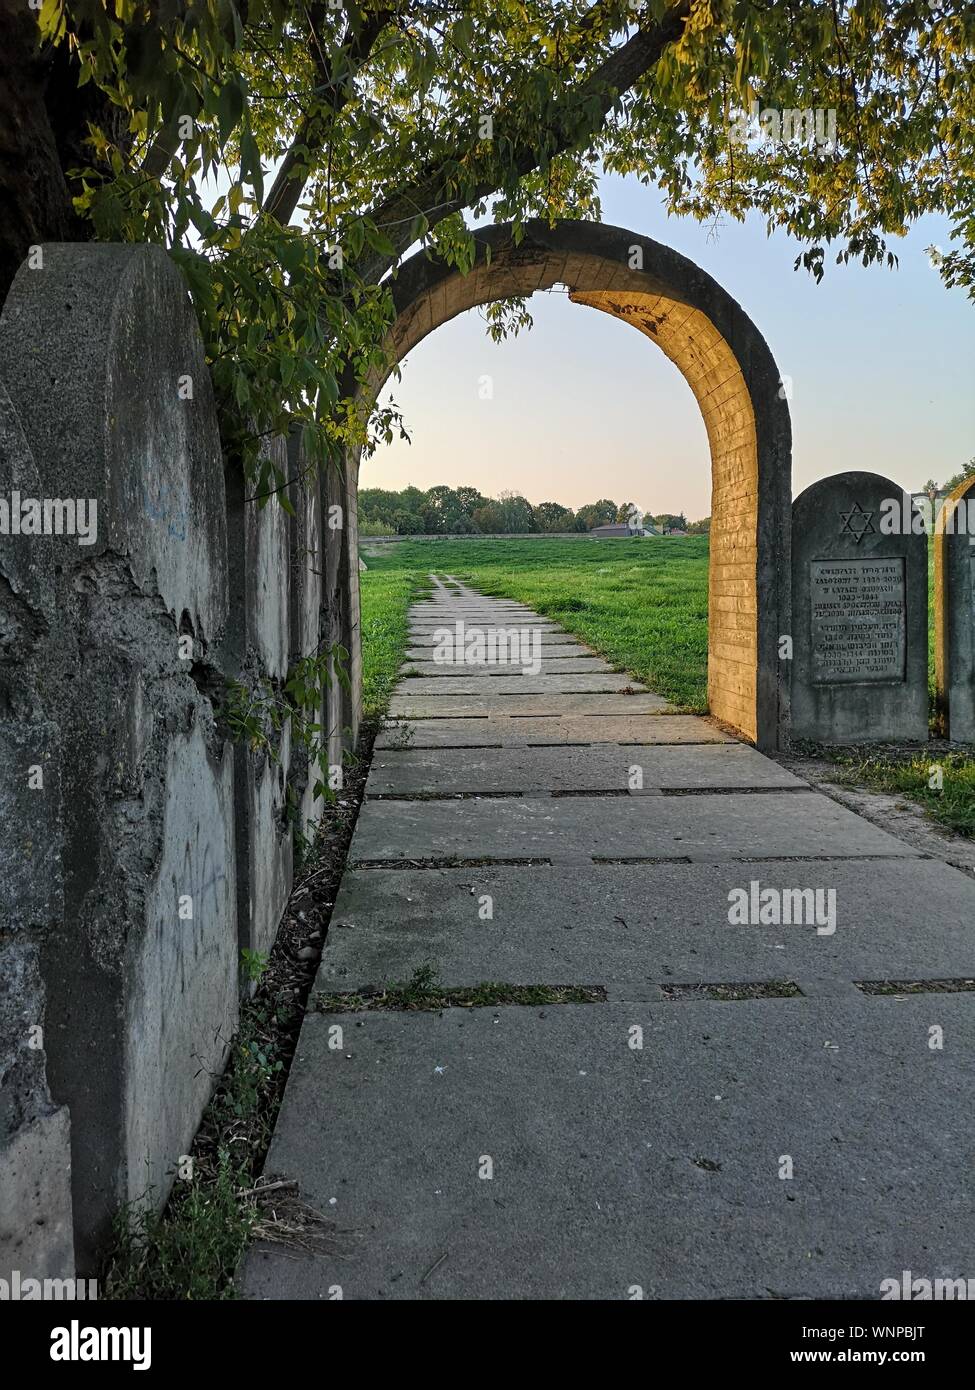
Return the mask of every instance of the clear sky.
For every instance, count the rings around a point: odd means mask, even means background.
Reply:
[[[710,513],[710,470],[706,435],[696,403],[681,375],[649,339],[617,320],[552,293],[532,297],[533,328],[502,344],[493,344],[476,309],[439,328],[413,350],[388,392],[402,409],[413,444],[395,442],[364,461],[359,485],[390,487],[473,484],[489,495],[510,488],[534,502],[553,500],[575,507],[605,495],[655,513],[685,511],[690,521]],[[795,493],[822,475],[851,468],[882,472],[904,487],[916,489],[930,476],[941,482],[975,454],[975,307],[962,291],[947,291],[924,253],[930,243],[950,249],[946,224],[928,218],[893,248],[901,258],[898,270],[828,265],[818,287],[809,272],[792,270],[799,247],[782,234],[767,238],[761,218],[714,227],[666,217],[658,190],[608,176],[602,180],[603,219],[672,246],[702,266],[741,304],[767,340],[781,372],[791,378]],[[479,399],[479,379],[493,377],[493,399]]]

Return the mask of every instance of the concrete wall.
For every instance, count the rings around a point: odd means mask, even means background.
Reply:
[[[360,633],[356,480],[357,459],[345,456],[339,463],[328,466],[322,478],[323,498],[323,528],[326,535],[323,602],[328,646],[345,653],[330,662],[329,707],[326,713],[328,761],[331,766],[341,765],[348,750],[356,746],[361,718],[361,638]],[[341,662],[345,667],[348,679],[340,678],[338,667]]]
[[[165,1201],[177,1159],[188,1150],[238,1021],[241,947],[269,949],[293,880],[293,823],[319,814],[306,758],[294,758],[287,721],[262,752],[230,741],[220,717],[228,680],[279,692],[294,658],[337,634],[350,642],[349,537],[322,533],[322,489],[317,473],[290,483],[296,518],[274,501],[259,509],[222,453],[211,383],[185,282],[167,256],[156,247],[49,246],[38,269],[22,267],[0,315],[0,499],[82,499],[97,506],[97,529],[85,545],[77,534],[0,535],[0,1216],[0,1277],[92,1272],[122,1203]],[[340,729],[356,730],[354,699],[322,711]],[[293,467],[294,454],[281,439],[270,444],[283,470]],[[332,612],[319,575],[333,574]]]
[[[941,733],[954,741],[975,742],[975,479],[965,479],[947,498],[937,517],[935,539],[935,655],[937,713]]]
[[[72,1269],[70,1122],[67,1109],[52,1099],[47,1076],[45,1040],[46,1010],[40,963],[42,950],[63,914],[62,825],[58,727],[41,716],[32,664],[55,617],[53,556],[35,548],[30,537],[0,537],[0,882],[3,886],[0,925],[0,1278],[15,1267],[43,1279]],[[0,380],[0,496],[8,498],[15,488],[27,496],[37,496],[39,475],[9,396]]]
[[[221,672],[244,685],[257,702],[267,702],[286,680],[290,654],[291,562],[290,517],[274,494],[261,506],[249,499],[253,491],[238,465],[231,462],[226,471],[229,541],[230,616],[216,658]],[[239,947],[264,954],[271,944],[290,890],[292,867],[292,844],[286,806],[291,740],[287,723],[279,730],[267,719],[262,721],[269,746],[256,748],[240,739],[233,746]],[[274,439],[266,447],[279,469],[287,470],[286,442]]]

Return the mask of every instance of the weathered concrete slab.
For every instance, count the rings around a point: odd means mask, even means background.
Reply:
[[[420,748],[457,747],[516,747],[576,744],[616,743],[632,746],[667,744],[729,744],[734,741],[715,726],[698,717],[667,714],[647,714],[630,717],[598,714],[572,717],[528,717],[494,718],[484,717],[439,718],[410,720],[399,717],[378,735],[376,749],[407,747]]]
[[[440,624],[451,627],[459,620],[471,626],[483,623],[506,623],[523,621],[533,623],[542,619],[541,615],[526,607],[514,604],[506,606],[464,604],[459,602],[448,606],[433,607],[418,605],[411,609],[410,616],[414,622]]]
[[[476,593],[472,590],[462,594],[441,592],[430,597],[418,600],[411,610],[420,613],[448,613],[453,610],[503,611],[513,609],[532,612],[528,606],[513,599]]]
[[[475,692],[469,695],[432,694],[428,695],[393,695],[389,709],[390,716],[418,719],[462,717],[487,714],[510,716],[549,716],[563,718],[573,715],[618,715],[635,716],[667,712],[670,707],[662,697],[646,692],[627,695],[609,692],[496,694],[479,698]],[[404,681],[397,689],[403,689]]]
[[[556,619],[537,612],[526,606],[514,605],[507,608],[490,608],[454,605],[449,608],[423,611],[411,608],[408,616],[410,622],[422,625],[442,625],[453,630],[458,623],[471,627],[479,624],[496,625],[558,625]]]
[[[263,507],[248,499],[252,490],[239,470],[230,470],[228,480],[228,549],[231,596],[229,619],[218,659],[223,670],[260,700],[267,680],[283,681],[287,674],[294,624],[304,616],[291,610],[293,601],[291,533],[298,525],[275,496]],[[245,739],[233,745],[239,949],[266,953],[272,943],[288,897],[293,871],[293,846],[287,804],[291,751],[290,722],[271,735],[273,754],[251,748]],[[265,440],[262,451],[284,477],[288,469],[287,444],[282,437]],[[305,507],[295,491],[292,502]]]
[[[69,1111],[76,1260],[85,1273],[100,1264],[117,1210],[129,1201],[165,1202],[179,1156],[187,1152],[238,1021],[238,980],[233,753],[217,727],[211,695],[229,603],[224,465],[216,407],[199,329],[182,275],[160,246],[59,244],[42,247],[43,272],[22,265],[0,314],[0,372],[38,469],[39,498],[88,499],[91,532],[35,538],[53,564],[53,620],[25,623],[29,640],[16,652],[23,692],[32,688],[37,699],[10,712],[55,727],[61,801],[63,908],[40,955],[46,998],[43,1035],[52,1105]],[[68,1127],[53,1124],[37,1147],[50,1173]],[[279,635],[262,627],[272,649]]]
[[[601,659],[583,645],[566,641],[558,643],[541,643],[542,650],[541,655],[543,663],[574,658],[582,658],[597,661]],[[436,645],[431,635],[430,641],[422,642],[417,638],[406,652],[406,659],[412,663],[433,661],[432,654]]]
[[[402,749],[414,747],[502,747],[501,728],[515,722],[510,720],[499,721],[483,716],[454,719],[432,719],[421,721],[388,718],[376,738],[374,749]]]
[[[288,492],[294,512],[289,525],[291,590],[288,604],[291,624],[289,666],[295,665],[316,651],[328,634],[328,613],[324,598],[324,583],[326,538],[323,520],[321,480],[319,470],[305,448],[301,428],[295,427],[287,440],[287,458],[290,482]],[[288,772],[291,796],[297,803],[297,830],[309,839],[313,838],[325,804],[322,796],[314,793],[321,779],[318,761],[324,740],[320,733],[310,751],[299,738],[292,746]],[[328,707],[323,691],[317,721],[324,732],[328,725]]]
[[[357,490],[358,450],[345,449],[333,466],[319,470],[324,517],[322,553],[323,584],[322,599],[326,646],[332,650],[327,661],[326,718],[326,739],[329,765],[339,764],[356,746],[362,711],[362,663],[357,531]],[[339,647],[348,658],[337,652]]]
[[[335,1253],[314,1259],[257,1246],[247,1257],[241,1284],[247,1298],[475,1298],[792,1297],[878,1297],[883,1280],[911,1270],[964,1273],[975,1224],[957,1164],[967,1125],[960,1102],[975,1076],[972,996],[940,993],[898,1000],[861,995],[854,980],[971,978],[975,962],[975,883],[839,806],[705,720],[671,713],[655,695],[449,695],[449,677],[430,676],[431,695],[397,696],[394,707],[432,716],[403,721],[379,737],[349,862],[342,884],[315,988],[336,993],[392,983],[432,964],[446,988],[486,983],[605,986],[608,1003],[308,1016],[265,1171],[298,1180],[303,1198],[336,1220]],[[728,1002],[667,999],[666,984],[763,982],[796,979],[804,997]],[[767,898],[813,910],[795,925],[761,924]],[[936,1053],[928,1046],[934,1021],[953,1042]],[[795,1165],[790,1180],[780,1177],[784,1154]],[[629,795],[636,767],[644,785]]]
[[[412,606],[410,614],[423,617],[444,617],[451,619],[454,615],[474,612],[489,615],[495,614],[520,613],[532,614],[534,610],[528,605],[511,600],[481,596],[467,597],[453,597],[446,601],[421,600]]]
[[[351,862],[394,859],[439,860],[453,856],[467,859],[523,857],[573,858],[602,857],[685,857],[712,862],[728,859],[859,855],[914,856],[914,850],[818,792],[732,793],[719,796],[522,798],[471,800],[364,802],[350,850]]]
[[[957,741],[975,741],[975,478],[966,478],[951,492],[937,518],[935,541],[935,644],[936,696],[939,716],[945,736]]]
[[[0,1131],[0,1278],[9,1284],[16,1270],[26,1278],[74,1278],[75,1269],[71,1188],[70,1121],[66,1106],[22,1118],[10,1135]]]
[[[255,752],[245,744],[235,746],[236,800],[234,822],[236,837],[238,934],[240,948],[267,954],[274,940],[290,893],[293,876],[294,853],[290,822],[287,815],[287,775],[291,754],[291,723],[286,720],[278,736],[273,759],[265,751]]]
[[[838,860],[779,862],[561,866],[484,866],[479,868],[351,871],[346,873],[333,913],[318,979],[319,988],[344,991],[408,980],[419,967],[432,963],[445,987],[461,987],[493,981],[558,985],[573,981],[600,984],[627,998],[649,984],[789,980],[957,979],[975,977],[975,881],[938,861],[892,860],[883,864]],[[764,889],[835,891],[835,930],[818,932],[814,917],[799,925],[731,925],[729,895],[755,881]],[[492,917],[481,916],[488,898]]]
[[[337,1253],[316,1258],[278,1249],[253,1248],[242,1275],[245,1297],[309,1300],[332,1298],[337,1284],[345,1299],[629,1299],[635,1286],[648,1298],[878,1298],[883,1280],[901,1273],[962,1276],[970,1270],[975,1221],[958,1160],[970,1143],[969,1115],[959,1101],[975,1084],[975,1018],[969,998],[956,997],[617,1004],[311,1016],[306,1020],[267,1167],[298,1181],[303,1198],[338,1223]],[[955,1042],[936,1054],[927,1045],[933,1018]],[[781,1179],[783,1154],[792,1158],[793,1178]],[[344,1029],[341,1051],[330,1046],[336,1024]],[[628,1045],[642,1028],[642,1050]]]
[[[367,796],[433,794],[524,793],[596,790],[638,791],[665,788],[795,788],[807,785],[779,765],[745,744],[730,743],[698,747],[666,746],[649,748],[636,755],[632,747],[605,744],[579,748],[509,748],[498,750],[428,750],[376,751],[366,787]]]
[[[45,1047],[46,1001],[41,965],[44,949],[64,916],[63,843],[59,728],[52,723],[0,721],[0,1077],[0,1278],[9,1282],[15,1269],[37,1277],[72,1277],[75,1271],[71,1183],[70,1119],[67,1107],[53,1104],[47,1078]],[[16,543],[0,557],[0,627],[8,640],[16,633],[18,655],[25,657],[31,646],[22,633],[40,595],[37,580],[52,566],[26,564],[27,585],[9,584],[19,549]],[[17,704],[19,677],[27,674],[21,667],[0,663],[0,701],[8,710]],[[10,457],[0,410],[0,476]]]
[[[467,604],[457,602],[450,605],[432,606],[418,605],[411,609],[411,616],[415,621],[441,622],[452,626],[456,621],[475,622],[481,621],[494,622],[503,622],[522,619],[533,621],[542,617],[526,606],[514,604],[502,605]]]
[[[422,659],[408,661],[399,669],[402,676],[434,678],[498,677],[504,675],[520,675],[523,681],[533,675],[534,661],[524,659],[468,663],[463,660],[447,662]],[[566,674],[591,676],[613,672],[613,668],[601,658],[584,654],[561,658],[551,657],[547,654],[539,659],[537,675],[543,677]],[[604,688],[620,688],[615,684]],[[627,678],[627,684],[632,686],[632,680]]]
[[[545,695],[571,695],[593,693],[622,693],[630,690],[645,691],[645,687],[626,674],[613,673],[608,668],[605,672],[558,674],[509,674],[502,672],[470,672],[464,675],[445,674],[402,678],[397,685],[397,699],[401,701],[428,696],[443,698],[482,694],[487,688],[493,696],[534,694]],[[667,702],[654,695],[657,708]]]
[[[531,631],[539,634],[542,641],[565,641],[567,635],[564,629],[547,619],[530,618],[525,624]],[[440,622],[411,619],[408,630],[412,638],[432,639],[436,634],[442,634],[446,628],[452,629],[453,625]],[[509,631],[516,624],[503,618],[496,618],[469,625],[487,636]]]

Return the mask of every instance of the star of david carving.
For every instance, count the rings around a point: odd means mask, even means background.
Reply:
[[[860,507],[859,502],[854,502],[853,507],[847,512],[841,512],[840,516],[842,521],[841,534],[848,533],[854,537],[854,544],[858,544],[865,534],[876,534],[872,521],[873,511],[866,511]]]

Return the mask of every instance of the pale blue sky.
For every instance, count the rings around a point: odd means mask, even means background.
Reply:
[[[489,494],[511,488],[535,502],[553,499],[574,507],[607,495],[655,512],[685,510],[691,520],[709,513],[709,456],[701,415],[683,378],[649,339],[616,320],[551,293],[531,299],[535,328],[499,346],[491,343],[475,310],[431,333],[404,361],[402,381],[391,386],[414,441],[382,448],[362,467],[361,485],[389,487],[472,484]],[[794,491],[831,472],[859,468],[884,473],[906,488],[918,488],[930,475],[942,482],[975,453],[975,307],[961,291],[946,291],[924,250],[931,243],[950,248],[946,224],[928,218],[894,247],[901,259],[898,270],[828,265],[822,284],[792,266],[799,248],[782,234],[767,238],[761,218],[714,228],[665,216],[658,190],[608,176],[602,180],[603,219],[671,245],[701,265],[737,299],[765,337],[782,373],[793,378]],[[493,377],[493,400],[478,399],[479,377]]]

